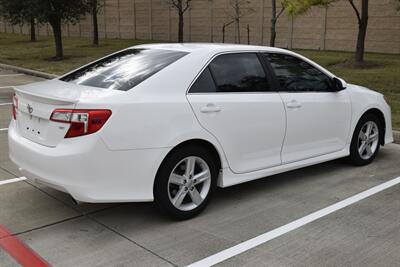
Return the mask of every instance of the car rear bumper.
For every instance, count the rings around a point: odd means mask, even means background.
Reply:
[[[99,136],[95,134],[76,138],[66,139],[55,147],[47,147],[33,142],[19,135],[15,127],[15,123],[11,122],[8,133],[10,159],[20,168],[22,174],[28,178],[69,194],[76,200],[84,202],[122,202],[153,201],[153,184],[157,169],[168,152],[169,148],[112,151],[107,148]]]

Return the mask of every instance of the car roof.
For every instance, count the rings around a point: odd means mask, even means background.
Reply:
[[[192,53],[195,52],[209,52],[218,53],[222,52],[243,51],[255,51],[278,52],[287,52],[287,50],[273,47],[238,44],[218,43],[157,43],[155,44],[145,44],[132,47],[133,48],[161,49],[172,50]]]
[[[136,46],[130,47],[137,49],[137,48],[150,49],[161,49],[179,51],[190,53],[196,60],[204,56],[209,57],[220,53],[239,52],[247,52],[251,51],[260,52],[260,51],[267,52],[279,53],[294,56],[303,60],[316,67],[323,72],[332,77],[335,77],[335,75],[311,60],[301,55],[289,50],[280,48],[265,46],[248,45],[242,44],[218,43],[155,43],[151,44],[144,44]]]

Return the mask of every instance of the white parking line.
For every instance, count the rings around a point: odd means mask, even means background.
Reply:
[[[0,132],[3,131],[7,131],[9,129],[7,128],[0,128]]]
[[[0,74],[0,78],[3,77],[8,77],[19,76],[26,75],[24,74]]]
[[[8,89],[14,87],[12,86],[4,86],[0,87],[0,89]]]
[[[12,105],[12,103],[0,103],[0,106]]]
[[[15,178],[6,180],[0,181],[0,185],[2,185],[12,183],[21,181],[26,180],[26,177],[18,177],[20,178]]]
[[[265,233],[246,241],[201,260],[187,266],[189,267],[197,267],[212,266],[228,259],[251,249],[299,228],[314,221],[353,204],[400,183],[400,177],[396,178],[371,188],[320,210],[287,224]]]

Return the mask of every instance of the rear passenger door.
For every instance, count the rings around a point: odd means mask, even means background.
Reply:
[[[205,68],[192,85],[187,96],[198,120],[204,128],[215,136],[222,146],[232,171],[236,173],[244,173],[263,169],[281,164],[280,155],[285,133],[286,122],[284,106],[278,92],[274,91],[266,74],[265,67],[256,53],[235,53],[219,55],[213,59],[209,65]]]

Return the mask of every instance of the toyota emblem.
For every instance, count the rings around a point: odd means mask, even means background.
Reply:
[[[33,110],[32,106],[28,104],[27,107],[28,112],[31,114],[32,114]]]

